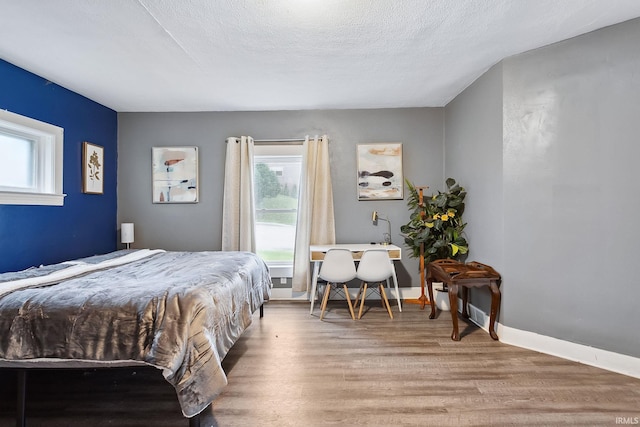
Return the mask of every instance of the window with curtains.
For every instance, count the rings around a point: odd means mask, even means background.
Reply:
[[[254,181],[256,248],[257,254],[267,262],[274,277],[291,277],[292,273],[296,226],[298,215],[298,196],[300,184],[302,157],[302,145],[271,143],[267,145],[254,145]]]

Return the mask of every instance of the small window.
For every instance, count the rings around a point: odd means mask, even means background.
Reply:
[[[42,122],[16,114],[0,110],[0,204],[33,205],[49,205],[62,206],[65,196],[62,192],[63,142],[63,129],[59,127]]]
[[[302,159],[302,145],[277,144],[255,145],[254,150],[254,190],[256,206],[256,246],[257,252],[269,265],[273,277],[292,277],[292,271],[297,219],[298,193],[299,189]]]

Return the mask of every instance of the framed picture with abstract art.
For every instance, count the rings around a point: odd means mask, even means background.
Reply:
[[[402,143],[372,143],[370,144],[357,144],[357,158],[358,200],[396,200],[403,199],[404,180],[402,170]]]
[[[83,153],[82,157],[83,161],[82,174],[83,193],[90,194],[103,194],[104,186],[104,148],[100,146],[87,142],[83,142]]]
[[[198,171],[198,147],[152,147],[152,169],[153,203],[165,204],[166,203],[197,203],[199,194]]]

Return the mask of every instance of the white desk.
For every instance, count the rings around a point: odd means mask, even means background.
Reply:
[[[400,294],[399,294],[397,277],[393,260],[401,260],[401,248],[395,245],[369,244],[334,244],[332,245],[310,245],[310,259],[314,264],[312,278],[312,288],[310,297],[311,301],[310,314],[312,314],[314,306],[317,289],[317,282],[320,265],[327,251],[334,248],[347,249],[351,251],[355,260],[358,261],[361,257],[363,252],[368,249],[387,249],[391,261],[392,277],[394,282],[395,294],[398,304],[399,311],[402,311]]]

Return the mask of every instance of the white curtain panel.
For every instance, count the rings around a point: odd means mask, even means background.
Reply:
[[[239,138],[231,137],[227,139],[223,204],[222,245],[222,251],[243,251],[256,252],[255,235],[255,212],[253,188],[253,173],[254,169],[253,162],[254,142],[252,137],[243,136]]]
[[[300,292],[309,290],[310,274],[309,246],[315,244],[335,244],[335,224],[328,144],[326,135],[319,139],[317,135],[312,142],[307,135],[305,140],[298,207],[298,219],[297,223],[292,284],[292,290]]]

